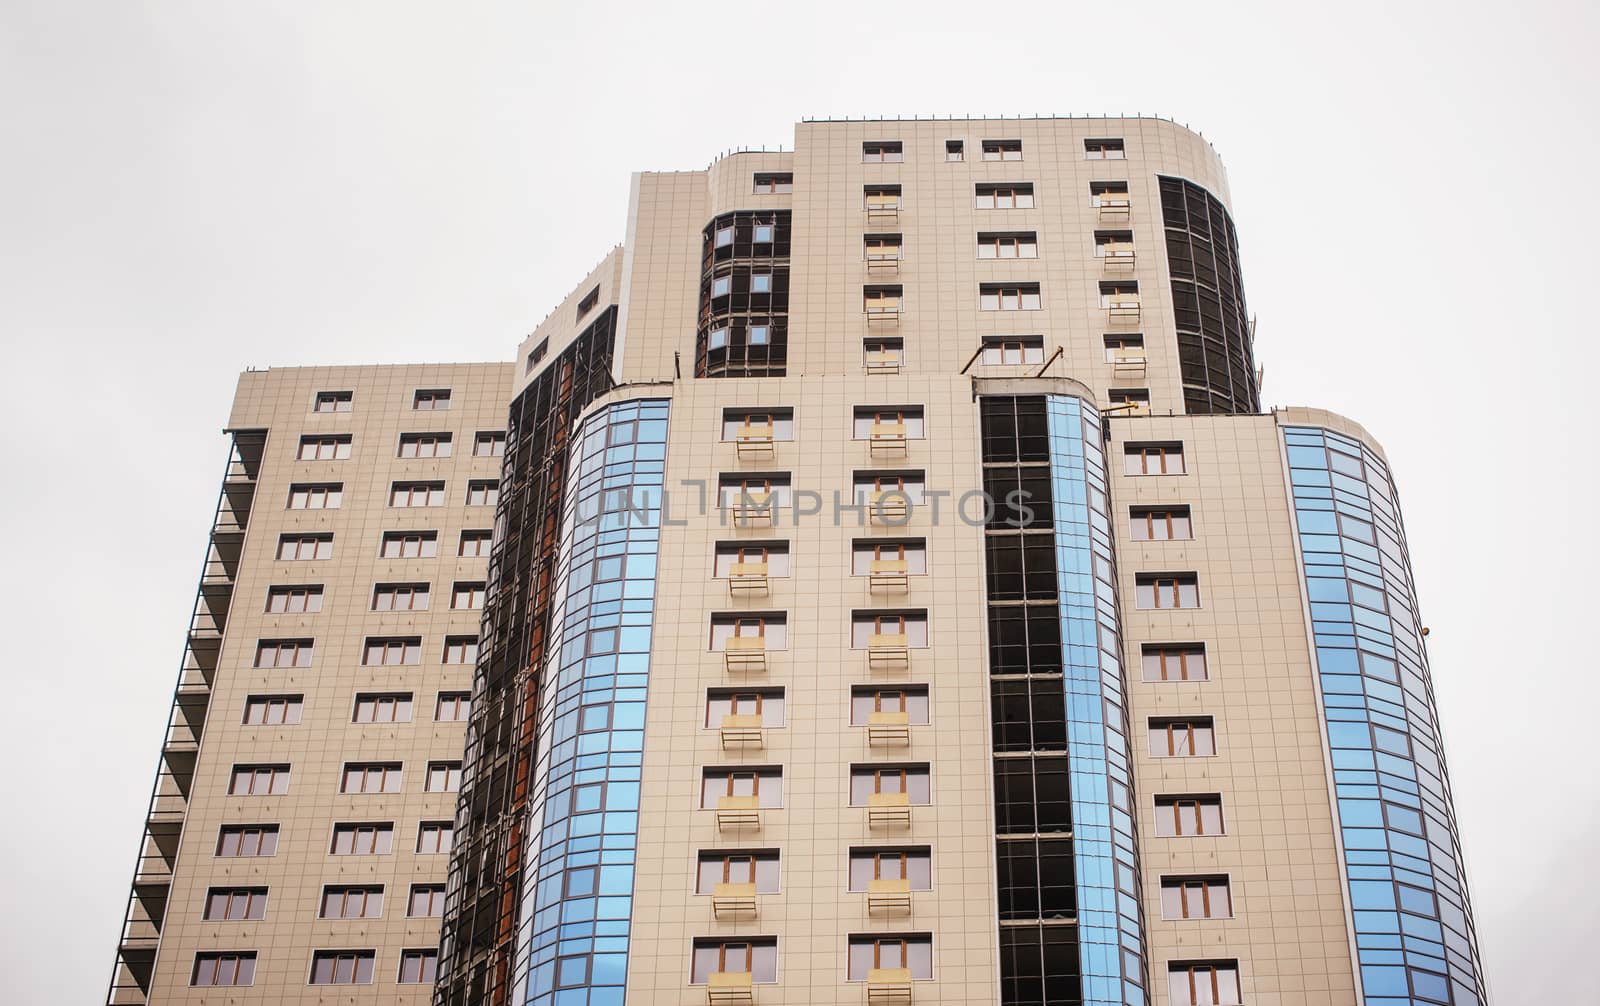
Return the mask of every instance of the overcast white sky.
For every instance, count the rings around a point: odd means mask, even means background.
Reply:
[[[509,359],[519,338],[622,236],[630,171],[699,168],[730,145],[788,145],[800,116],[1142,112],[1169,115],[1205,132],[1228,164],[1268,403],[1325,406],[1362,421],[1388,448],[1406,508],[1484,958],[1497,1002],[1594,1002],[1590,963],[1600,915],[1594,892],[1596,665],[1574,628],[1594,620],[1592,383],[1597,216],[1597,7],[1587,3],[1091,3],[499,3],[0,0],[0,463],[6,568],[0,587],[8,701],[0,703],[0,863],[5,863],[0,965],[10,1003],[85,1003],[103,998],[226,445],[219,431],[244,366]]]

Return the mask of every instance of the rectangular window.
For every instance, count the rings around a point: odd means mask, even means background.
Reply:
[[[868,316],[898,315],[903,305],[903,287],[899,285],[875,285],[863,287],[863,309]]]
[[[530,373],[544,358],[547,354],[549,346],[549,339],[545,338],[535,345],[526,357],[525,374]]]
[[[870,504],[888,494],[894,498],[891,502],[899,502],[909,506],[921,505],[924,501],[925,485],[925,472],[918,470],[898,471],[858,471],[853,473],[853,498],[857,505]]]
[[[1076,913],[1076,897],[1072,843],[1068,838],[1026,838],[1004,838],[996,842],[999,915],[1002,920],[1068,919]]]
[[[1132,259],[1134,252],[1133,245],[1133,232],[1129,230],[1096,230],[1093,235],[1096,257],[1113,259],[1122,258]]]
[[[1044,344],[1042,335],[1026,335],[1022,336],[989,336],[984,338],[982,345],[981,364],[991,366],[1036,365],[1044,363]]]
[[[434,720],[442,722],[462,722],[467,720],[470,710],[471,698],[469,692],[452,691],[438,693]]]
[[[866,981],[874,970],[908,969],[913,980],[931,980],[933,976],[932,938],[929,934],[874,935],[853,935],[848,937],[848,980],[853,981]]]
[[[317,393],[314,399],[313,412],[318,413],[350,412],[352,407],[353,391],[326,391]]]
[[[505,451],[506,437],[505,433],[498,431],[483,431],[476,434],[474,441],[473,457],[502,457]]]
[[[1119,138],[1101,138],[1099,139],[1086,139],[1084,143],[1086,159],[1098,159],[1102,160],[1125,159],[1124,141]]]
[[[234,952],[204,952],[196,954],[190,984],[195,987],[243,987],[252,985],[257,956],[255,951],[238,951]]]
[[[380,552],[380,558],[432,558],[437,556],[437,531],[408,532],[404,531],[392,531],[383,533]]]
[[[780,687],[748,689],[714,688],[708,690],[707,695],[705,727],[713,729],[720,728],[724,717],[731,715],[747,715],[760,716],[762,727],[779,728],[785,726],[785,708],[784,689]]]
[[[1237,961],[1171,961],[1168,966],[1169,982],[1169,1001],[1172,1006],[1239,1006],[1242,1002]]]
[[[1189,506],[1163,506],[1159,507],[1130,507],[1130,528],[1132,540],[1147,541],[1187,540],[1192,538]]]
[[[280,535],[277,559],[284,561],[296,561],[330,559],[333,554],[333,535],[329,533],[305,535]]]
[[[1182,443],[1170,442],[1166,443],[1126,443],[1124,449],[1125,475],[1180,475],[1186,473]]]
[[[499,485],[497,480],[470,480],[467,487],[466,506],[493,506],[497,504],[499,492]]]
[[[477,610],[482,608],[485,596],[486,586],[485,581],[456,581],[453,585],[452,590],[451,609],[456,610]]]
[[[736,442],[742,437],[758,436],[769,437],[774,441],[794,441],[794,410],[786,408],[770,409],[723,409],[720,439],[725,442]]]
[[[911,805],[931,805],[931,778],[928,764],[913,764],[886,765],[876,764],[851,766],[850,806],[866,806],[873,795],[906,793]]]
[[[332,509],[341,508],[343,483],[334,482],[330,483],[291,483],[286,509],[295,510]]]
[[[1213,717],[1185,717],[1181,718],[1150,718],[1148,725],[1148,742],[1151,756],[1159,758],[1176,757],[1209,757],[1215,754]]]
[[[420,655],[421,641],[420,637],[368,637],[365,642],[362,663],[366,666],[420,664]]]
[[[267,904],[268,889],[264,887],[232,888],[212,887],[207,894],[203,915],[204,921],[252,921],[264,918]]]
[[[269,857],[275,855],[279,830],[276,824],[255,825],[226,825],[221,827],[214,855],[219,858],[246,858]]]
[[[947,140],[945,143],[945,160],[948,162],[959,162],[964,160],[964,140]]]
[[[717,542],[714,560],[714,578],[728,578],[733,574],[735,564],[746,568],[765,564],[767,577],[786,577],[790,575],[790,560],[789,543],[785,541],[759,541],[755,542]]]
[[[1200,607],[1197,574],[1189,573],[1172,573],[1168,574],[1137,574],[1136,579],[1136,609],[1186,609]]]
[[[598,304],[600,295],[600,288],[597,286],[581,299],[577,307],[577,318],[581,319],[586,313],[594,308]]]
[[[865,207],[870,217],[874,212],[891,214],[899,209],[901,205],[902,187],[897,184],[885,184],[881,185],[867,185],[863,187]]]
[[[281,614],[315,613],[322,611],[323,597],[323,588],[321,584],[298,586],[275,586],[270,588],[266,606],[266,612]]]
[[[334,826],[333,837],[330,854],[335,856],[358,855],[387,855],[393,852],[394,829],[391,822],[376,823],[341,823]]]
[[[903,240],[901,234],[868,234],[863,236],[863,246],[864,258],[870,263],[882,263],[897,262],[903,259]]]
[[[982,145],[982,153],[984,161],[1020,161],[1022,157],[1022,140],[983,140]]]
[[[779,854],[777,850],[719,850],[700,852],[698,860],[696,893],[703,895],[713,894],[717,884],[755,884],[757,894],[777,894],[780,890]]]
[[[852,626],[851,645],[853,649],[867,649],[873,644],[873,637],[894,636],[906,636],[905,646],[912,648],[928,647],[928,618],[926,610],[859,610],[852,613]]]
[[[870,372],[896,372],[905,363],[903,338],[879,338],[863,340],[864,364]]]
[[[253,666],[260,668],[309,667],[313,663],[314,641],[307,639],[295,640],[259,640]]]
[[[1032,183],[981,183],[976,185],[975,208],[980,209],[1015,209],[1034,208],[1034,192]]]
[[[412,721],[413,705],[412,692],[396,693],[360,693],[356,695],[352,722],[359,723],[399,723]]]
[[[1144,341],[1142,334],[1129,334],[1125,335],[1105,335],[1103,338],[1105,361],[1112,364],[1129,362],[1142,364],[1145,360]]]
[[[462,774],[462,761],[437,761],[428,763],[424,792],[459,792]]]
[[[850,852],[848,889],[853,892],[866,892],[873,880],[908,880],[912,891],[932,890],[931,871],[931,849],[926,846],[915,847],[880,847],[852,848]]]
[[[310,980],[310,985],[357,985],[372,984],[376,955],[375,950],[320,950],[314,952]]]
[[[1072,825],[1067,758],[1057,755],[1031,755],[994,758],[994,784],[997,834],[1004,835],[1056,834],[1070,832]]]
[[[1038,248],[1036,232],[980,232],[977,236],[977,259],[1034,259],[1038,257]]]
[[[979,297],[980,310],[991,311],[1039,310],[1043,306],[1039,283],[1009,285],[986,283],[980,284]]]
[[[1205,919],[1224,919],[1233,917],[1229,881],[1226,876],[1168,876],[1161,878],[1161,900],[1162,918],[1166,920]]]
[[[793,189],[793,174],[789,172],[758,172],[754,174],[753,190],[754,194],[776,194],[791,193]]]
[[[442,662],[446,664],[476,664],[478,649],[478,638],[474,636],[447,636],[444,643],[442,658]]]
[[[703,770],[701,796],[701,809],[715,809],[720,799],[726,796],[757,796],[759,807],[773,809],[783,807],[783,780],[781,767],[723,768],[708,768]]]
[[[1095,207],[1112,206],[1127,207],[1129,200],[1129,188],[1126,181],[1092,181],[1090,185],[1091,205]]]
[[[1120,412],[1126,415],[1149,415],[1150,393],[1148,389],[1123,389],[1113,388],[1108,390],[1108,412]]]
[[[1224,834],[1221,795],[1209,794],[1205,795],[1168,795],[1155,797],[1155,812],[1156,834],[1161,837],[1212,837]]]
[[[789,506],[792,498],[790,488],[790,475],[786,472],[776,472],[757,475],[724,475],[719,478],[719,506],[724,509],[743,506],[764,508]]]
[[[345,763],[343,770],[340,787],[341,794],[363,794],[396,793],[401,791],[403,779],[402,764],[397,762],[375,762],[371,763]]]
[[[852,576],[870,576],[874,570],[873,563],[905,563],[906,575],[925,575],[927,571],[927,552],[925,539],[855,539],[852,544]],[[888,567],[879,566],[880,571]]]
[[[383,901],[383,886],[359,886],[329,885],[324,887],[318,918],[326,919],[381,918]]]
[[[428,482],[396,482],[392,484],[389,500],[389,507],[403,508],[443,506],[445,502],[445,485],[441,480]]]
[[[929,691],[927,685],[896,685],[892,686],[856,685],[851,689],[851,713],[850,722],[852,726],[864,726],[870,724],[873,713],[906,713],[910,725],[926,725],[929,721]]]
[[[422,822],[419,827],[417,854],[438,854],[449,853],[453,844],[453,823],[449,821],[436,821],[432,822]]]
[[[771,983],[777,981],[777,942],[775,938],[725,940],[707,939],[696,939],[692,946],[691,984],[698,985],[708,984],[711,975],[717,973],[750,973],[752,983]]]
[[[451,395],[450,389],[419,389],[414,393],[413,409],[417,411],[438,411],[450,409]]]
[[[492,530],[466,530],[461,533],[458,553],[459,557],[489,557],[492,538]]]
[[[1142,648],[1142,679],[1147,682],[1176,681],[1203,681],[1209,679],[1204,647],[1199,644],[1145,644]]]
[[[1098,284],[1099,292],[1099,306],[1103,309],[1119,311],[1131,311],[1136,314],[1139,306],[1139,286],[1137,281],[1103,281]]]
[[[352,435],[307,435],[300,438],[297,454],[297,460],[341,460],[351,457]]]
[[[862,151],[862,162],[877,163],[894,163],[903,162],[904,158],[903,144],[898,141],[871,141],[863,143]]]
[[[449,458],[452,452],[452,435],[448,433],[407,433],[400,436],[398,456],[403,459]]]
[[[255,765],[243,764],[233,766],[227,791],[229,796],[257,796],[280,795],[287,792],[290,776],[290,766],[286,764],[270,765]]]
[[[922,406],[902,405],[884,405],[880,406],[855,406],[853,412],[852,438],[858,440],[869,440],[883,432],[882,427],[903,427],[903,434],[906,439],[923,439],[925,435],[924,426],[924,410]]]
[[[407,917],[441,917],[444,905],[445,887],[441,884],[413,884],[410,889],[407,910]]]
[[[246,700],[242,722],[247,725],[295,725],[301,722],[303,699],[302,695],[249,695]]]
[[[375,585],[371,608],[375,611],[421,611],[428,610],[430,606],[430,585],[424,581],[414,583],[379,583]]]
[[[438,959],[438,951],[434,949],[411,949],[402,951],[399,971],[397,977],[397,984],[433,984],[436,978]]]

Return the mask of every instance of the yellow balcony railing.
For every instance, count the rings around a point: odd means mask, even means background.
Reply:
[[[887,489],[870,492],[867,499],[870,518],[874,523],[901,524],[907,520],[911,503],[908,493],[902,489]]]
[[[1118,294],[1110,297],[1107,301],[1108,318],[1113,322],[1128,323],[1137,323],[1141,316],[1141,306],[1139,296],[1132,294]]]
[[[869,880],[867,895],[868,914],[903,915],[911,915],[912,907],[910,882],[906,879]]]
[[[1104,269],[1108,272],[1129,272],[1133,270],[1136,264],[1136,256],[1134,247],[1131,242],[1109,242],[1100,246],[1100,254],[1104,261]]]
[[[865,257],[868,274],[879,275],[894,275],[898,274],[902,258],[900,246],[868,248]]]
[[[867,726],[869,746],[908,746],[911,742],[909,713],[902,711],[876,711],[870,713]]]
[[[768,668],[768,655],[765,638],[761,636],[730,636],[724,642],[724,656],[725,670],[732,672],[765,672]]]
[[[865,199],[866,216],[869,221],[890,222],[897,220],[900,207],[900,196],[891,194],[868,194]]]
[[[904,559],[880,560],[871,560],[869,571],[869,591],[900,592],[908,592],[909,586],[908,561]]]
[[[866,353],[865,366],[867,374],[898,374],[901,368],[902,354],[898,352],[881,351]]]
[[[869,795],[867,807],[868,826],[874,828],[909,827],[911,822],[911,807],[908,794],[904,792],[897,793],[875,793]]]
[[[868,652],[868,664],[870,670],[903,670],[908,668],[910,655],[907,634],[903,633],[872,634],[869,639]]]
[[[759,799],[756,795],[748,796],[723,796],[718,799],[716,807],[716,822],[719,830],[759,829],[761,824]]]
[[[1113,350],[1111,360],[1114,372],[1117,376],[1136,377],[1145,376],[1147,369],[1147,359],[1145,348],[1141,347],[1122,347]]]
[[[908,451],[908,439],[906,423],[873,423],[869,429],[869,452],[874,455],[889,456],[904,456]]]
[[[897,1004],[909,1004],[912,1000],[912,979],[910,970],[906,968],[896,969],[873,969],[869,972],[867,986],[867,1003],[871,1006],[897,1006]]]
[[[733,918],[756,918],[758,913],[757,892],[756,884],[752,882],[745,883],[718,883],[714,885],[712,896],[712,905],[714,917],[718,919]]]
[[[753,975],[749,972],[714,972],[709,975],[706,989],[708,1006],[749,1006],[755,1002],[753,991]]]
[[[776,501],[771,491],[739,491],[730,496],[726,504],[731,513],[734,526],[744,527],[762,524],[770,526],[775,521]]]
[[[775,427],[770,424],[745,424],[737,429],[735,436],[735,446],[738,458],[755,460],[769,458],[775,456]]]
[[[742,562],[732,563],[728,569],[728,586],[730,594],[764,595],[770,593],[769,572],[769,562]]]
[[[864,299],[864,313],[869,324],[873,323],[892,324],[899,322],[901,312],[901,298],[897,296],[885,296],[883,297],[872,297]]]
[[[1127,193],[1104,193],[1099,196],[1099,215],[1102,220],[1125,220],[1131,215],[1131,199]]]
[[[723,749],[747,747],[760,748],[764,746],[764,730],[762,716],[758,714],[730,714],[722,717],[720,725],[720,738]]]

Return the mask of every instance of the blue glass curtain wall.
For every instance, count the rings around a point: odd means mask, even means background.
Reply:
[[[1485,996],[1425,652],[1422,647],[1412,579],[1398,503],[1385,462],[1354,439],[1320,428],[1288,427],[1284,437],[1312,625],[1365,1006],[1477,1006]]]
[[[558,568],[559,600],[552,619],[559,643],[539,685],[538,740],[530,830],[531,882],[524,894],[520,972],[529,975],[525,1001],[532,1006],[621,1006],[624,996],[638,826],[638,804],[668,420],[667,401],[645,400],[614,404],[588,418],[575,439]]]

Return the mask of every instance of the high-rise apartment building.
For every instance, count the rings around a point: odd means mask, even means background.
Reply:
[[[244,374],[229,429],[234,443],[134,884],[110,1003],[346,1001],[516,1005],[899,1003],[1468,1006],[1486,1002],[1397,497],[1382,448],[1354,421],[1307,408],[1262,410],[1224,169],[1201,137],[1162,119],[1084,119],[802,122],[792,152],[728,154],[705,171],[635,175],[625,239],[502,365],[289,369]]]

